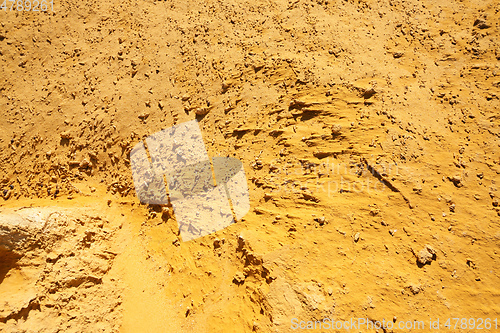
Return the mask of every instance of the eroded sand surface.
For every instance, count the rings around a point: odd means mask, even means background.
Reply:
[[[0,332],[289,332],[292,318],[306,320],[365,318],[398,322],[424,320],[427,331],[429,319],[466,318],[500,318],[500,212],[498,184],[500,177],[500,43],[499,34],[500,4],[496,1],[307,1],[54,1],[55,13],[0,12],[0,195],[0,255]],[[248,180],[251,209],[242,220],[214,234],[182,243],[172,208],[140,204],[133,186],[129,155],[132,146],[159,130],[197,118],[209,156],[230,156],[241,160]],[[39,231],[12,224],[14,215],[30,207],[56,213],[39,221],[53,226]]]

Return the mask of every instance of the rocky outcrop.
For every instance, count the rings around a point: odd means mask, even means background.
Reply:
[[[89,331],[96,331],[113,332],[118,331],[120,321],[121,290],[116,279],[108,277],[108,273],[112,266],[116,253],[112,251],[110,242],[116,230],[111,228],[108,221],[102,216],[79,209],[56,208],[28,208],[13,210],[3,210],[0,215],[0,331],[4,332]]]

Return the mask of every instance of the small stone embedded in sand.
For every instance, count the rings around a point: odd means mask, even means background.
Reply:
[[[394,58],[400,58],[405,54],[402,52],[394,52],[393,55]]]
[[[139,113],[138,118],[141,118],[139,119],[144,120],[149,117],[150,114],[148,112],[144,112],[140,114]]]
[[[201,107],[203,108],[198,108],[195,110],[195,114],[199,116],[203,116],[209,113],[209,109],[207,108]]]
[[[357,242],[358,242],[360,238],[360,234],[358,231],[354,236],[354,241]]]
[[[46,261],[50,263],[55,263],[60,257],[60,255],[56,253],[52,252],[47,255]]]
[[[235,282],[237,284],[241,284],[245,281],[245,277],[244,273],[240,272],[237,272],[233,278],[233,282]]]
[[[478,27],[480,29],[486,29],[490,27],[490,25],[485,21],[481,19],[476,19],[473,25],[476,27]]]
[[[80,161],[79,167],[82,168],[91,167],[91,162],[90,162],[86,159],[84,159],[81,163]]]
[[[333,136],[337,136],[341,134],[342,130],[342,126],[337,124],[335,124],[331,126],[331,131]]]
[[[411,284],[408,287],[409,289],[412,293],[414,295],[418,294],[421,290],[421,287],[419,285]]]
[[[417,260],[420,264],[424,265],[433,261],[437,252],[431,247],[432,246],[426,245],[426,247],[420,251],[417,255]]]
[[[181,99],[183,100],[181,101],[187,101],[191,98],[189,94],[186,94],[182,95]]]
[[[320,226],[323,226],[325,224],[326,220],[324,216],[320,216],[322,217],[318,217],[314,219]]]
[[[60,133],[60,137],[63,139],[72,139],[72,135],[70,131],[65,131]]]
[[[457,175],[450,177],[447,178],[457,187],[462,187],[463,185],[461,177]]]
[[[214,247],[214,249],[220,248],[221,246],[221,240],[218,238],[216,238],[213,243]]]
[[[365,90],[364,89],[363,95],[362,95],[364,99],[368,99],[372,97],[372,96],[376,94],[376,90],[374,88],[370,88]]]

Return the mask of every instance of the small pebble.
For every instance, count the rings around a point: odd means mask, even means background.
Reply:
[[[405,54],[402,52],[394,52],[393,55],[394,58],[400,58]]]
[[[72,137],[71,132],[69,131],[65,131],[60,133],[60,137],[63,139],[71,139]]]
[[[215,249],[219,248],[221,246],[221,242],[219,238],[217,238],[215,239],[213,244]]]
[[[149,117],[150,114],[148,112],[144,112],[140,114],[139,113],[138,118],[141,118],[139,119],[144,120]]]
[[[420,251],[417,255],[417,260],[420,264],[424,265],[431,262],[434,258],[436,254],[436,252],[431,246],[427,245],[426,246],[426,247]]]
[[[195,110],[195,114],[199,116],[203,116],[209,113],[209,109],[207,108],[198,108]]]
[[[324,216],[316,218],[314,220],[319,223],[320,227],[321,226],[325,224],[325,220],[326,221]]]
[[[490,27],[490,25],[485,21],[481,19],[476,19],[474,23],[474,26],[478,27],[480,29],[486,29]]]
[[[245,275],[241,272],[237,272],[233,278],[233,282],[235,282],[237,284],[241,284],[243,283],[245,279]]]

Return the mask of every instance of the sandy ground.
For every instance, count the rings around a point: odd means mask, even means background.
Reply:
[[[499,34],[500,4],[495,1],[300,0],[290,1],[54,1],[54,12],[0,12],[0,175],[1,192],[0,214],[16,214],[21,207],[39,207],[60,213],[52,231],[23,230],[30,235],[18,248],[0,249],[0,332],[290,332],[294,318],[304,322],[330,318],[344,321],[353,318],[394,322],[425,321],[424,331],[431,331],[428,320],[440,318],[441,331],[477,331],[468,326],[444,328],[447,318],[500,318],[500,211],[498,185],[500,170],[500,43]],[[172,208],[140,204],[133,186],[129,154],[132,147],[153,132],[197,118],[209,156],[231,156],[242,160],[248,181],[252,209],[242,220],[214,234],[182,243]]]

